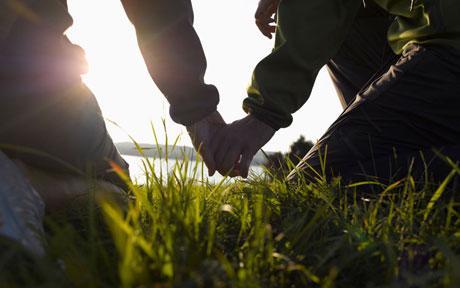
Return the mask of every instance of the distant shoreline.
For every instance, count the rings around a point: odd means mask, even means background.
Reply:
[[[166,158],[166,153],[169,157],[167,158],[181,160],[187,158],[188,160],[195,161],[197,157],[197,154],[194,148],[186,146],[173,146],[157,145],[145,143],[137,143],[141,149],[141,151],[139,151],[134,143],[130,142],[120,142],[115,144],[120,154],[128,156],[144,157],[155,158]],[[252,165],[262,165],[266,162],[266,158],[264,154],[259,151],[254,158]],[[269,155],[273,153],[268,152]]]

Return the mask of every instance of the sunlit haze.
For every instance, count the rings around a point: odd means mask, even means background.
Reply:
[[[110,132],[115,142],[128,141],[130,136],[140,142],[154,142],[150,125],[151,121],[156,129],[161,131],[162,119],[166,119],[169,138],[175,138],[181,134],[181,144],[191,145],[183,127],[172,122],[168,114],[169,105],[151,80],[137,46],[133,27],[129,22],[119,1],[109,0],[69,0],[69,7],[74,20],[74,26],[67,32],[70,39],[85,49],[90,67],[89,73],[84,76],[84,80],[96,95],[104,115]],[[244,116],[241,105],[251,73],[257,62],[270,52],[273,43],[261,35],[254,24],[253,16],[258,0],[234,0],[230,1],[198,0],[193,2],[195,13],[195,27],[199,34],[208,60],[208,68],[205,82],[215,84],[220,92],[219,110],[228,123]],[[264,149],[268,151],[288,150],[290,144],[302,134],[308,139],[317,140],[342,110],[339,102],[327,73],[323,70],[318,78],[312,95],[307,103],[294,117],[294,123],[288,128],[280,130]],[[161,132],[159,142],[165,142]],[[110,123],[116,122],[121,129]]]

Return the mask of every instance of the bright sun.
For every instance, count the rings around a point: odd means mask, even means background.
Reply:
[[[160,93],[156,88],[149,76],[137,45],[134,29],[127,19],[120,2],[102,0],[98,1],[69,1],[69,8],[76,24],[68,32],[69,37],[85,49],[90,68],[89,72],[83,79],[96,95],[105,117],[109,120],[115,122],[126,130],[126,133],[110,124],[108,126],[113,138],[117,141],[126,140],[128,134],[141,141],[149,141],[151,135],[146,133],[150,123],[153,119],[167,116],[167,106]],[[172,134],[180,133],[178,128],[174,127]]]

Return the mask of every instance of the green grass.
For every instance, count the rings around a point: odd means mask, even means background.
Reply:
[[[48,259],[35,260],[13,250],[0,258],[0,287],[26,286],[43,287],[379,287],[460,287],[460,212],[459,191],[450,189],[452,178],[458,173],[455,169],[442,185],[416,185],[410,176],[388,186],[376,183],[358,183],[345,187],[337,180],[308,183],[301,178],[295,183],[253,176],[249,181],[226,181],[216,184],[209,183],[205,175],[198,175],[199,167],[189,167],[189,161],[171,163],[173,171],[154,174],[153,162],[145,158],[146,184],[140,187],[131,183],[133,193],[127,209],[121,209],[108,202],[97,206],[90,196],[88,205],[57,215],[47,216]],[[194,177],[186,177],[190,169],[196,172]]]

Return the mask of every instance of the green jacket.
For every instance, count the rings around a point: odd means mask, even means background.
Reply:
[[[254,71],[251,84],[248,90],[248,95],[243,104],[245,111],[252,114],[275,129],[286,127],[290,125],[292,121],[291,114],[298,110],[308,99],[318,72],[338,51],[347,34],[363,1],[358,0],[282,0],[278,10],[278,28],[276,34],[275,47],[270,55],[263,59],[256,67]],[[394,16],[395,20],[388,30],[388,42],[396,54],[402,53],[406,47],[412,43],[445,45],[460,49],[460,0],[373,0],[377,4]]]

